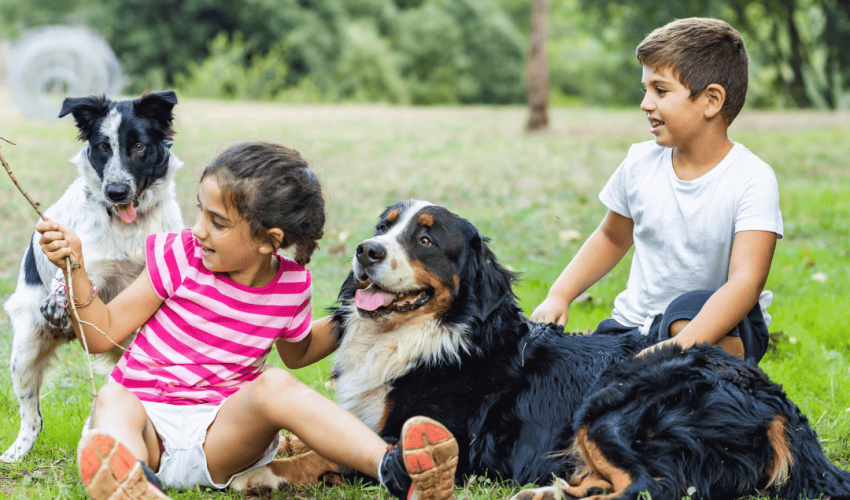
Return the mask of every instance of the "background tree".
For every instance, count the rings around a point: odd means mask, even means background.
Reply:
[[[527,98],[530,115],[527,124],[527,129],[531,131],[545,129],[548,125],[549,79],[549,72],[547,58],[546,44],[548,37],[548,0],[532,0],[531,40],[527,68]]]

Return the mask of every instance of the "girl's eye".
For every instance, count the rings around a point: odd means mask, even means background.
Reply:
[[[211,221],[212,224],[215,228],[220,229],[224,227],[224,225],[220,224],[217,220],[213,218]]]
[[[667,91],[664,89],[660,89],[660,88],[656,91],[659,96],[660,96],[666,93]]]
[[[424,246],[429,247],[433,245],[432,241],[427,236],[423,236],[419,238],[419,244],[423,245]]]
[[[136,153],[140,153],[144,152],[145,148],[145,145],[140,143],[136,143],[133,147],[133,151]]]
[[[99,145],[99,149],[104,152],[107,153],[111,153],[111,146],[107,143],[103,143]]]

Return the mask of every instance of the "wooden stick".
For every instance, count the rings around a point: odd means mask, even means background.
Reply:
[[[39,208],[40,205],[32,200],[29,196],[23,189],[18,182],[16,178],[2,154],[0,151],[0,161],[15,185],[21,193],[31,205],[42,220],[48,221],[49,219],[45,217]],[[4,138],[0,137],[2,140],[14,145],[15,144],[9,141]]]
[[[80,266],[67,257],[65,259],[66,266],[67,280],[66,288],[69,308],[80,326],[80,337],[86,354],[89,367],[89,373],[92,390],[92,397],[96,397],[97,391],[93,373],[93,365],[85,336],[82,327],[83,323],[78,314],[73,293],[73,283],[71,273],[72,269]],[[17,188],[26,199],[32,206],[41,219],[45,221],[51,221],[39,209],[39,204],[33,201],[19,183],[2,154],[0,151],[0,162]],[[1,137],[2,140],[14,145],[15,144]],[[105,333],[101,331],[105,336]]]

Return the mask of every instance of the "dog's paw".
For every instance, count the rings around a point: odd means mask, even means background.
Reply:
[[[568,495],[557,483],[556,485],[531,489],[523,490],[514,495],[510,500],[574,500],[575,497]]]
[[[261,492],[275,491],[281,489],[290,482],[284,478],[277,475],[270,464],[265,465],[237,475],[231,481],[230,488],[236,491],[245,492],[252,492],[256,493]]]
[[[13,463],[22,460],[32,448],[38,435],[38,431],[34,433],[23,433],[17,437],[16,441],[0,456],[0,462],[7,463]]]
[[[40,310],[47,324],[48,329],[52,331],[61,331],[63,332],[71,330],[71,323],[69,314],[65,306],[66,300],[65,289],[58,289],[53,293],[49,294],[44,300],[40,306]]]

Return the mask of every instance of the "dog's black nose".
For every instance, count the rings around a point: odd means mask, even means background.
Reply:
[[[119,183],[109,183],[105,189],[105,194],[108,199],[113,202],[122,202],[126,201],[131,192],[129,184]]]
[[[371,241],[366,241],[357,246],[356,253],[356,258],[361,265],[365,267],[383,260],[386,258],[387,254],[385,247],[379,243]]]

